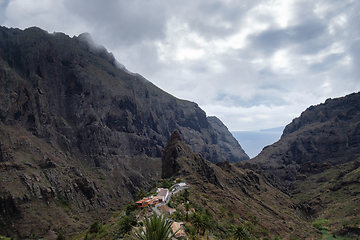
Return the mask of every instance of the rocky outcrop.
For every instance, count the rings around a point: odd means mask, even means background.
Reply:
[[[162,159],[162,178],[170,178],[174,176],[191,176],[192,180],[199,179],[204,182],[208,182],[217,185],[221,185],[216,176],[213,168],[210,162],[204,159],[200,154],[196,154],[192,152],[188,145],[183,141],[179,132],[176,129],[171,135],[170,139],[164,151]],[[196,177],[194,176],[194,172],[198,176]]]
[[[249,162],[259,164],[261,168],[275,174],[280,181],[286,184],[293,182],[297,179],[298,171],[307,171],[318,172],[324,170],[329,165],[336,165],[355,160],[360,156],[358,149],[360,142],[360,93],[354,93],[344,97],[335,99],[329,99],[325,102],[316,106],[312,106],[302,113],[300,117],[296,118],[286,127],[280,140],[272,145],[265,147],[259,155]]]

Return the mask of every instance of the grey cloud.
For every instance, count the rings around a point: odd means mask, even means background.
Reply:
[[[164,38],[164,33],[166,21],[166,13],[160,3],[160,1],[142,1],[138,0],[130,1],[110,1],[82,0],[76,1],[66,0],[65,5],[69,11],[81,17],[89,24],[93,27],[97,34],[101,34],[103,39],[111,39],[108,43],[112,47],[122,45],[132,45],[144,41],[152,41]]]
[[[325,72],[334,67],[338,62],[340,60],[344,57],[344,54],[330,54],[320,63],[310,65],[308,70],[314,73]]]
[[[284,48],[290,45],[297,45],[301,44],[301,48],[304,53],[315,53],[327,46],[323,44],[316,44],[316,41],[320,38],[325,34],[326,36],[326,25],[319,21],[309,21],[295,26],[284,29],[270,29],[266,31],[260,33],[256,35],[249,36],[250,48],[260,52],[265,55],[270,55],[279,49]],[[314,42],[315,44],[310,44]]]
[[[354,80],[358,81],[359,83],[360,79],[360,43],[360,39],[359,39],[352,44],[349,50],[350,54],[351,52],[352,62],[352,67],[351,71],[353,75]]]
[[[6,7],[9,2],[9,0],[5,0],[5,1],[0,0],[0,23],[4,22],[6,16],[5,11]]]
[[[190,28],[199,33],[203,37],[209,40],[214,38],[225,37],[235,33],[235,32],[239,30],[242,18],[243,18],[247,10],[254,6],[256,1],[252,1],[252,3],[247,3],[243,1],[227,3],[222,1],[204,1],[195,6],[191,9],[185,9],[183,10],[194,12],[190,15],[189,12],[184,12],[188,21]]]

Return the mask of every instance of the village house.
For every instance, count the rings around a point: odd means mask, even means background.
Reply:
[[[158,188],[157,191],[158,195],[156,196],[161,197],[162,197],[163,200],[161,201],[166,202],[169,200],[170,193],[169,195],[169,190],[167,189],[162,188]]]
[[[144,208],[148,206],[155,207],[155,205],[163,201],[163,197],[156,196],[152,196],[148,198],[144,198],[136,202],[138,209]]]
[[[163,205],[159,207],[163,214],[167,214],[166,213],[171,215],[172,214],[177,210],[175,209],[167,207],[169,206]]]
[[[178,222],[173,222],[171,226],[172,230],[172,233],[176,232],[175,234],[175,238],[179,239],[182,238],[186,237],[185,231],[181,228],[181,224]]]

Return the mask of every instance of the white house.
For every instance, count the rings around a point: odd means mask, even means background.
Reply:
[[[159,188],[157,189],[158,197],[162,197],[163,201],[163,202],[167,202],[169,199],[169,190],[167,189],[161,188]]]

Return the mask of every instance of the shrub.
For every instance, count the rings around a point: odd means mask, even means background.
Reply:
[[[259,221],[258,217],[254,215],[251,216],[251,221],[253,224],[257,224]]]
[[[133,215],[125,215],[127,216],[123,216],[118,222],[118,229],[116,232],[116,237],[124,236],[127,233],[132,229],[132,226],[134,226],[137,224],[136,217]]]
[[[321,219],[318,219],[312,223],[312,226],[318,229],[319,230],[327,230],[327,228],[322,225],[325,224],[329,222],[327,219],[319,218]]]
[[[233,232],[233,235],[234,239],[245,240],[250,240],[250,237],[247,232],[243,226],[239,225],[240,226],[237,226]]]
[[[130,215],[131,213],[132,212],[136,210],[137,208],[137,204],[136,203],[132,203],[126,206],[126,210],[124,211],[126,211],[126,215]]]
[[[90,226],[90,227],[88,231],[90,233],[98,233],[102,226],[101,222],[99,221],[94,221]]]

